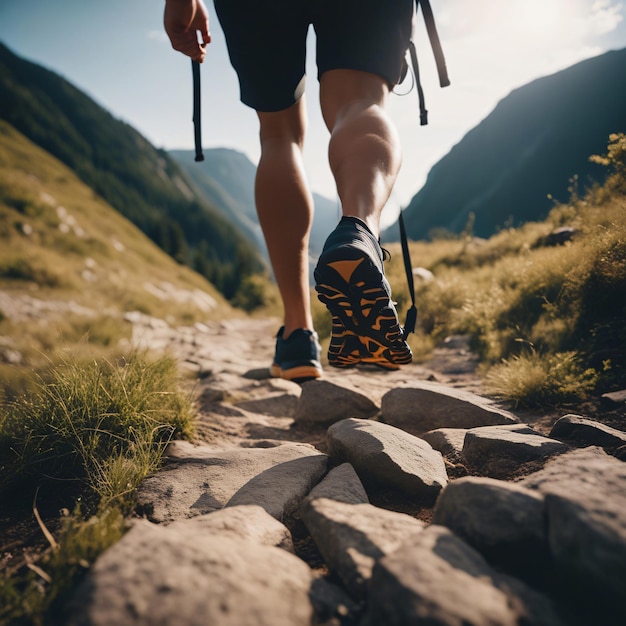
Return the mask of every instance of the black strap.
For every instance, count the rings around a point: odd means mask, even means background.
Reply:
[[[420,125],[428,125],[428,112],[425,106],[425,101],[424,94],[420,79],[419,68],[416,50],[414,43],[410,40],[409,47],[410,55],[412,63],[415,83],[418,95],[420,111]]]
[[[403,335],[405,339],[416,328],[417,312],[415,300],[415,293],[413,273],[402,208],[398,217],[402,250],[406,276],[412,304],[407,312]],[[441,87],[450,86],[445,60],[435,24],[432,9],[429,0],[416,0],[416,11],[421,5],[427,31],[436,62]],[[428,112],[425,105],[424,93],[421,84],[416,49],[412,40],[409,45],[409,50],[415,78],[415,82],[418,95],[420,111],[420,125],[428,125]]]
[[[445,59],[437,31],[431,6],[429,0],[416,0],[417,8],[421,5],[427,31],[437,66],[440,84],[442,88],[450,85]]]
[[[195,161],[198,162],[205,160],[202,149],[201,128],[201,101],[200,78],[200,63],[192,60],[193,92],[193,121],[194,127],[195,153]]]
[[[421,5],[427,31],[435,59],[439,78],[440,86],[445,87],[450,85],[445,59],[437,31],[431,6],[429,0],[416,0],[416,12]],[[428,112],[425,106],[425,100],[423,90],[421,84],[416,49],[414,44],[411,40],[409,47],[410,55],[414,73],[419,102],[420,112],[420,125],[428,125]]]
[[[406,276],[412,304],[407,313],[402,337],[406,338],[410,333],[414,332],[417,318],[417,311],[415,299],[415,293],[412,266],[408,245],[402,210],[399,215],[399,224],[400,230],[402,251]]]

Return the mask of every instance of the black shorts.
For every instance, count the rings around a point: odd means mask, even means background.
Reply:
[[[392,88],[399,80],[411,34],[413,12],[416,0],[215,0],[215,8],[225,35],[231,62],[238,75],[242,102],[258,111],[268,112],[282,110],[294,104],[304,93],[306,42],[308,28],[311,23],[316,31],[317,45],[316,58],[319,78],[325,71],[336,69],[348,69],[366,71],[383,77]]]

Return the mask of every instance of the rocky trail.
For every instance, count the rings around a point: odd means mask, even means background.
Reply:
[[[396,372],[328,369],[323,379],[301,385],[267,377],[277,320],[230,320],[181,330],[137,314],[133,319],[135,343],[170,352],[196,374],[199,411],[197,442],[172,441],[162,470],[144,481],[138,495],[138,518],[124,538],[101,556],[71,600],[69,625],[286,626],[309,625],[517,625],[609,626],[626,623],[626,433],[583,415],[523,415],[510,412],[483,397],[475,363],[463,338],[451,338],[427,364],[407,366]],[[606,400],[623,425],[624,398],[616,394]]]

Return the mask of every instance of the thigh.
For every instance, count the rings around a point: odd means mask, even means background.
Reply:
[[[412,34],[412,19],[416,0],[317,0],[317,7],[313,20],[317,38],[317,63],[319,77],[328,70],[341,69],[349,69],[373,73],[384,78],[390,88],[399,81],[403,66],[404,58]]]
[[[242,102],[258,111],[271,112],[282,110],[292,105],[302,96],[304,89],[306,42],[308,19],[302,7],[305,3],[300,0],[215,0],[216,13],[225,34],[230,60],[238,75]]]

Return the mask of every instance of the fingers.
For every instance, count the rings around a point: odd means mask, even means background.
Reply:
[[[193,61],[203,62],[206,52],[204,44],[199,45],[195,31],[192,33],[184,33],[183,35],[170,37],[171,44],[173,49],[190,57]]]
[[[173,49],[186,55],[195,61],[202,62],[205,56],[205,45],[211,42],[208,13],[202,0],[168,0],[165,7],[164,18],[164,25]],[[201,43],[197,40],[199,32]]]

